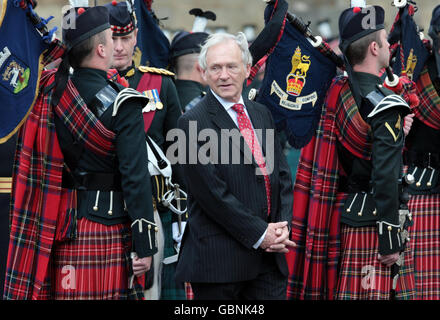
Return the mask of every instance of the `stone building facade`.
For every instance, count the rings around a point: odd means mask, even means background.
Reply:
[[[215,12],[218,20],[208,22],[209,31],[225,30],[234,33],[243,30],[247,27],[254,30],[255,36],[264,26],[263,16],[265,5],[264,0],[154,0],[153,8],[160,19],[163,29],[168,31],[171,37],[177,30],[191,30],[194,16],[189,15],[189,9],[198,8]],[[333,36],[337,35],[337,22],[339,14],[350,4],[350,0],[288,0],[290,11],[302,17],[304,21],[312,21],[311,27],[314,32],[318,34],[317,22],[324,19],[329,18]],[[61,20],[61,8],[68,4],[68,0],[39,0],[37,10],[40,15],[44,17],[51,15],[56,16],[49,26],[57,26],[60,30]],[[416,15],[416,22],[427,32],[431,16],[432,9],[439,4],[438,0],[418,0],[419,11]],[[367,0],[367,4],[377,4],[383,6],[387,14],[386,21],[388,31],[393,21],[397,10],[391,4],[392,0]],[[90,5],[107,3],[111,0],[89,0]]]

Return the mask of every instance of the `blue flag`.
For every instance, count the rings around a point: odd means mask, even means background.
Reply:
[[[161,68],[166,68],[169,63],[169,56],[170,44],[168,39],[159,27],[154,17],[152,12],[148,10],[147,6],[144,0],[135,0],[134,5],[137,21],[138,30],[136,51],[135,54],[141,54],[140,63],[142,65]]]
[[[0,0],[2,3],[2,12],[0,12],[0,95],[1,99],[0,108],[1,112],[0,121],[0,143],[6,142],[19,128],[26,118],[34,103],[37,94],[39,81],[42,68],[42,61],[43,53],[49,46],[48,41],[44,41],[42,35],[36,28],[26,14],[35,15],[31,7],[23,9],[19,5],[19,1],[9,0]]]
[[[336,73],[336,64],[311,44],[305,36],[286,20],[282,36],[275,48],[266,61],[265,74],[257,100],[268,107],[272,113],[277,129],[285,131],[290,145],[298,149],[306,145],[315,133],[321,114],[322,106],[327,91]],[[267,24],[274,6],[270,5],[266,9],[265,15]]]
[[[429,53],[423,42],[420,38],[416,23],[413,18],[414,12],[412,5],[408,5],[400,10],[390,33],[389,40],[390,44],[399,43],[399,45],[395,55],[396,59],[392,66],[394,73],[400,76],[405,72],[408,78],[416,82],[426,62],[429,57]],[[403,47],[403,58],[401,53]]]

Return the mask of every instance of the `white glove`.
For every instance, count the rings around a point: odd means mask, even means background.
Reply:
[[[186,224],[186,221],[182,221],[184,222],[181,222],[181,232],[179,235],[179,231],[178,222],[173,222],[172,225],[172,231],[173,239],[177,244],[179,249],[180,247],[180,245],[185,228]]]

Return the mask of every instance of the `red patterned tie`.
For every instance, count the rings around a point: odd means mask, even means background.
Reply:
[[[258,140],[255,135],[249,118],[246,114],[244,110],[244,106],[241,104],[234,104],[232,109],[237,112],[237,117],[238,121],[239,129],[251,151],[256,162],[260,168],[263,175],[264,180],[265,184],[268,208],[268,215],[270,214],[271,200],[271,188],[269,176],[267,173],[266,164],[263,157],[261,147]]]

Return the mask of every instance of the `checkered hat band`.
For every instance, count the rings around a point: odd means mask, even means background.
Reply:
[[[134,30],[134,26],[132,22],[129,23],[129,24],[123,27],[119,26],[111,25],[111,29],[113,33],[119,34],[128,33]]]

